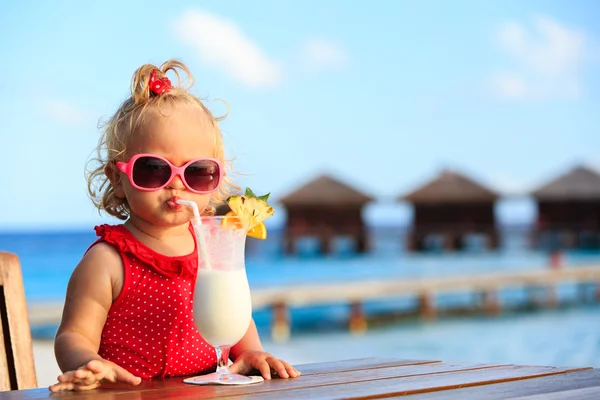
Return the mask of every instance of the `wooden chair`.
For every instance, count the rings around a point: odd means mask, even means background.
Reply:
[[[20,263],[17,255],[5,252],[0,252],[0,391],[28,389],[37,387],[37,383],[30,328],[26,306]]]

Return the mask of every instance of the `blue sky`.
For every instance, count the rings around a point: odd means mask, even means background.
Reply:
[[[98,139],[97,119],[110,115],[128,93],[131,75],[139,65],[177,58],[187,63],[196,77],[195,93],[205,98],[216,114],[225,110],[216,98],[226,99],[232,111],[222,125],[229,156],[237,158],[238,183],[260,192],[271,191],[274,201],[321,172],[330,172],[379,200],[365,211],[370,221],[406,222],[410,208],[393,200],[434,176],[442,168],[456,168],[509,196],[497,208],[502,221],[528,220],[534,214],[531,202],[522,194],[578,163],[600,167],[600,23],[600,4],[588,1],[333,1],[174,1],[169,3],[152,1],[46,2],[30,1],[5,1],[0,18],[0,83],[3,124],[0,135],[1,163],[0,229],[74,229],[113,219],[99,217],[87,197],[83,168]]]

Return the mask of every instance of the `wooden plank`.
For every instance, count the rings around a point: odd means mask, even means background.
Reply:
[[[372,382],[385,382],[390,379],[401,376],[410,377],[441,373],[451,373],[455,371],[471,371],[487,368],[503,368],[484,364],[467,364],[433,363],[431,364],[409,365],[346,371],[334,373],[316,373],[293,379],[275,379],[257,384],[242,386],[203,386],[186,384],[182,383],[183,378],[176,378],[164,380],[153,380],[145,381],[133,390],[123,386],[105,385],[103,389],[94,391],[94,398],[130,399],[141,394],[145,400],[159,399],[191,396],[198,399],[245,396],[254,395],[259,397],[271,394],[276,398],[287,398],[288,394],[298,390],[313,389],[317,391],[312,394],[317,394],[323,391],[331,394],[329,388],[354,384],[358,386]],[[21,392],[33,397],[21,397],[25,398],[48,398],[47,388],[45,395],[38,390]],[[58,393],[59,396],[72,395],[68,393]]]
[[[0,391],[11,390],[11,386],[8,371],[8,364],[6,350],[5,345],[5,341],[3,333],[3,325],[8,322],[5,321],[4,312],[0,309]],[[0,308],[4,302],[4,292],[0,281]]]
[[[0,252],[0,274],[2,277],[6,308],[6,314],[8,325],[10,332],[10,340],[16,373],[17,384],[19,389],[33,388],[37,387],[37,379],[36,379],[30,328],[28,321],[24,289],[20,264],[18,257],[14,254],[5,252]],[[8,334],[4,332],[5,337]]]
[[[337,382],[316,384],[312,387],[276,392],[270,392],[262,391],[261,393],[245,394],[244,400],[259,399],[278,399],[283,397],[287,399],[329,399],[334,398],[357,399],[370,399],[395,397],[441,390],[447,391],[460,387],[480,385],[531,378],[564,373],[569,369],[552,367],[505,366],[501,367],[486,368],[467,370],[458,370],[449,372],[421,374],[401,377],[379,378],[359,382],[355,380],[348,380],[344,382]],[[235,398],[231,396],[222,398]]]
[[[6,351],[4,334],[3,333],[4,327],[8,322],[3,314],[5,314],[5,310],[0,310],[0,391],[5,391],[11,389],[10,381],[8,371],[8,364]],[[3,284],[4,280],[2,272],[0,275],[0,307],[4,307],[5,302]],[[2,257],[2,253],[0,253],[0,263]]]
[[[513,400],[563,400],[567,399],[574,400],[596,400],[600,399],[600,387],[596,386],[597,387],[574,389],[566,391],[556,392],[538,395],[534,395],[530,396],[513,398]]]
[[[141,399],[148,400],[170,398],[224,398],[239,399],[241,395],[245,398],[301,399],[354,398],[370,398],[391,397],[426,392],[433,390],[445,390],[430,395],[436,394],[443,398],[480,399],[483,392],[486,399],[506,398],[512,392],[492,391],[497,397],[488,397],[488,391],[477,391],[480,396],[456,397],[447,396],[456,393],[465,393],[463,389],[454,388],[475,385],[485,385],[485,389],[491,388],[497,389],[502,385],[492,383],[515,380],[540,381],[540,376],[562,377],[560,373],[579,384],[587,384],[592,378],[597,385],[598,373],[594,370],[575,370],[550,367],[490,366],[467,370],[445,368],[440,372],[435,373],[429,368],[435,365],[448,367],[454,364],[428,364],[412,367],[412,374],[402,377],[396,376],[398,372],[391,374],[381,374],[381,370],[404,368],[408,367],[374,369],[375,375],[368,373],[357,379],[350,376],[351,372],[317,375],[290,380],[274,380],[254,385],[237,387],[201,386],[185,385],[178,379],[144,381],[143,385],[134,389],[120,388],[77,393],[67,392],[52,394],[46,389],[6,392],[7,398],[0,392],[0,399],[45,399],[49,398],[122,399]],[[436,397],[410,396],[415,399],[428,399]],[[311,387],[301,387],[309,382]],[[338,379],[332,379],[336,374]]]
[[[511,399],[518,396],[537,395],[547,395],[553,392],[558,392],[581,388],[592,388],[600,386],[600,370],[596,369],[589,369],[530,379],[506,382],[481,386],[476,386],[444,391],[434,392],[414,395],[409,397],[410,400],[477,400],[481,399],[490,400]]]
[[[303,364],[294,367],[301,372],[303,376],[318,374],[331,373],[350,371],[365,370],[375,368],[381,368],[408,365],[415,365],[437,363],[442,362],[438,360],[426,361],[428,360],[407,360],[388,358],[372,357],[374,358],[353,359],[338,361]]]
[[[295,367],[302,372],[303,377],[311,375],[337,373],[348,371],[366,370],[376,368],[382,368],[396,366],[418,365],[425,364],[440,363],[440,361],[434,360],[407,360],[390,358],[370,357],[371,358],[354,359],[326,362],[295,365]],[[153,390],[180,385],[182,378],[172,378],[165,380],[156,380],[144,381],[144,384],[137,388],[141,391]],[[112,394],[125,391],[129,394],[129,390],[118,385],[105,384],[103,389],[110,388]]]

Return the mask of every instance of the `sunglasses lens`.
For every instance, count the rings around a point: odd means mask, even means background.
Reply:
[[[192,189],[196,191],[209,192],[215,190],[219,182],[219,177],[220,173],[219,166],[216,162],[209,160],[203,160],[192,163],[185,169],[184,176],[187,183]]]
[[[141,157],[135,161],[132,173],[133,180],[137,186],[149,189],[158,188],[166,184],[171,176],[171,167],[163,160],[153,157]]]

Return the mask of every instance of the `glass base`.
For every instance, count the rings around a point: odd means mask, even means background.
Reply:
[[[213,384],[224,385],[241,385],[257,383],[264,381],[263,376],[246,376],[238,374],[220,374],[215,372],[209,374],[192,377],[184,379],[184,383],[194,384],[201,385]]]

